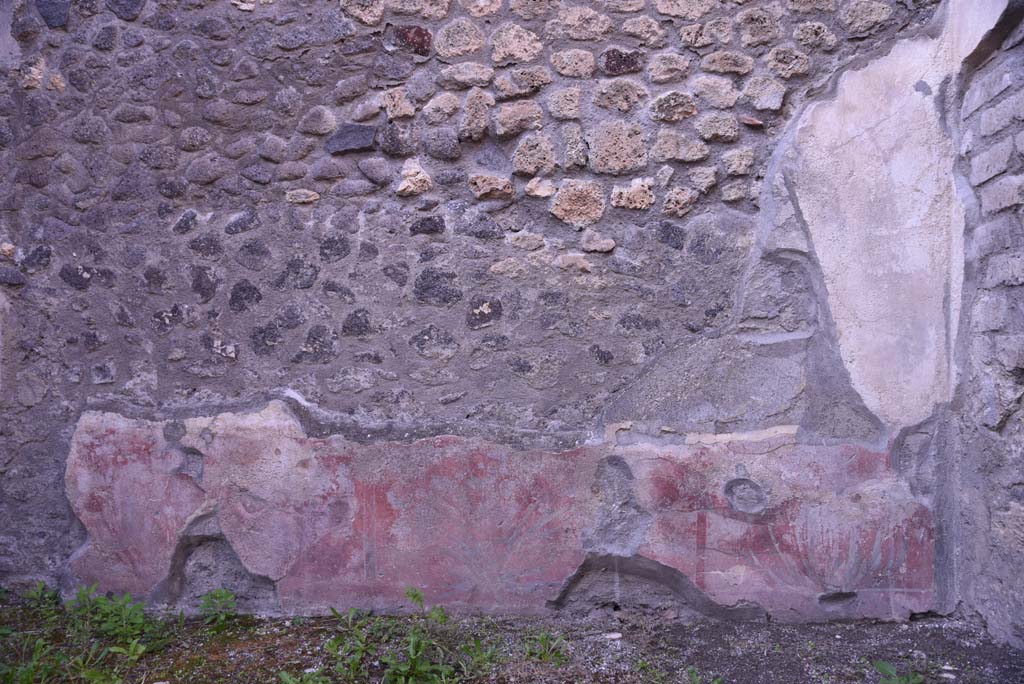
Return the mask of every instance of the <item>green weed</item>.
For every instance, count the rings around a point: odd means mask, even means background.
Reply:
[[[635,666],[637,671],[646,675],[646,680],[653,684],[666,684],[668,681],[668,674],[644,660],[639,660]]]
[[[371,640],[371,635],[367,627],[369,620],[355,609],[350,609],[344,617],[332,608],[332,612],[338,620],[346,626],[346,633],[332,638],[325,644],[325,648],[334,660],[334,671],[349,681],[355,681],[367,674],[370,661],[377,651]]]
[[[482,675],[489,671],[496,662],[498,655],[497,649],[493,646],[488,646],[478,637],[474,637],[470,642],[462,644],[459,649],[464,658],[459,661],[460,669],[465,677],[474,677]]]
[[[425,602],[423,592],[413,587],[409,587],[405,589],[405,596],[422,612],[424,609]]]
[[[421,633],[417,628],[410,632],[403,656],[389,655],[382,658],[385,668],[383,680],[384,684],[443,684],[454,681],[454,669],[443,662],[444,651],[438,644]]]
[[[895,665],[886,661],[879,660],[873,662],[872,665],[876,671],[883,675],[880,684],[920,684],[924,681],[924,677],[920,673],[914,672],[904,675],[899,675]]]
[[[160,621],[149,618],[145,612],[143,604],[135,601],[128,593],[110,598],[97,594],[95,585],[79,589],[74,599],[67,604],[68,632],[76,642],[85,643],[97,639],[116,644],[128,645],[135,641],[147,643],[147,648],[153,650],[164,646],[168,641],[167,626]]]
[[[330,679],[318,669],[311,671],[302,673],[298,675],[293,675],[287,672],[279,672],[279,678],[282,684],[330,684]]]
[[[55,652],[54,648],[42,638],[31,640],[24,638],[17,648],[20,662],[13,664],[0,663],[0,684],[47,684],[60,681],[63,662],[62,656]]]
[[[568,659],[564,652],[564,639],[560,636],[553,636],[545,631],[527,640],[525,648],[525,653],[528,658],[546,663],[563,664]]]
[[[211,626],[214,632],[222,632],[227,628],[229,621],[235,617],[236,599],[233,593],[223,588],[217,588],[201,596],[200,613],[204,619],[204,623]]]
[[[695,667],[691,666],[685,670],[688,684],[704,684],[704,678]],[[709,681],[709,684],[722,684],[722,680],[719,676]]]

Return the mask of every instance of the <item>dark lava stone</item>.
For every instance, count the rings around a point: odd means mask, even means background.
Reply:
[[[152,319],[157,333],[162,335],[167,333],[184,320],[184,313],[181,307],[177,303],[170,308],[171,309],[158,311],[153,314]]]
[[[273,353],[275,347],[282,342],[282,336],[278,325],[273,322],[268,323],[268,324],[254,328],[251,333],[250,338],[253,351],[258,356],[265,356]]]
[[[351,248],[349,240],[344,236],[331,236],[320,242],[319,253],[322,260],[326,262],[332,262],[337,261],[345,257],[351,252]]]
[[[375,135],[376,131],[375,127],[357,124],[343,124],[325,141],[325,150],[331,154],[342,154],[350,152],[367,151],[373,149]]]
[[[232,312],[239,313],[246,311],[252,306],[262,301],[262,294],[258,287],[246,279],[239,281],[232,287],[229,300],[229,308]]]
[[[612,47],[603,51],[599,57],[598,62],[600,68],[606,75],[615,76],[639,72],[644,68],[645,54],[640,50],[630,50]]]
[[[448,330],[431,324],[411,337],[409,343],[420,355],[430,358],[435,357],[447,351],[453,350],[457,345],[456,340]]]
[[[440,234],[444,232],[446,225],[443,216],[429,216],[417,220],[409,228],[411,235],[432,234]]]
[[[259,271],[266,267],[270,260],[272,255],[270,250],[262,240],[254,239],[246,242],[240,247],[235,256],[235,261],[247,269],[255,271]]]
[[[49,28],[65,28],[68,22],[70,6],[70,0],[35,0],[36,8],[43,20]]]
[[[214,235],[206,235],[194,238],[187,243],[189,248],[203,256],[210,258],[214,258],[220,256],[223,252],[223,247],[219,239]]]
[[[134,21],[141,13],[146,3],[146,0],[107,0],[106,5],[108,9],[112,12],[120,19],[126,21]]]
[[[166,273],[162,270],[154,266],[148,266],[143,273],[143,278],[145,281],[148,289],[152,292],[158,292],[163,288],[167,281]]]
[[[408,130],[393,122],[389,122],[381,127],[378,142],[381,151],[391,156],[400,157],[412,155],[415,149],[412,137]]]
[[[172,231],[177,234],[184,234],[189,232],[197,226],[198,222],[197,212],[193,210],[189,209],[184,211],[172,227]]]
[[[458,133],[453,127],[441,127],[429,131],[422,138],[423,149],[429,156],[442,161],[453,161],[459,159],[462,154]]]
[[[313,264],[309,263],[298,257],[288,260],[285,268],[274,282],[274,286],[280,289],[286,287],[290,287],[294,289],[307,289],[313,286],[319,274],[319,268]]]
[[[424,56],[429,56],[432,45],[432,35],[430,31],[420,26],[397,26],[393,28],[394,44],[417,55]]]
[[[35,273],[44,270],[49,267],[53,250],[47,245],[40,245],[31,250],[22,262],[22,267],[29,273]]]
[[[684,249],[686,233],[684,227],[679,224],[667,221],[661,221],[657,228],[657,236],[659,241],[673,249],[679,250]]]
[[[92,273],[90,268],[70,264],[66,264],[59,270],[59,277],[67,284],[73,288],[82,291],[87,290],[92,283]]]
[[[211,300],[216,293],[218,286],[218,282],[215,277],[212,270],[208,267],[195,265],[191,267],[192,282],[191,285],[192,290],[198,295],[201,303],[205,303]]]
[[[627,313],[619,319],[618,324],[627,331],[650,331],[659,328],[661,324],[660,320],[655,318],[649,318],[637,313]]]
[[[363,262],[374,260],[379,254],[379,249],[373,243],[365,242],[361,242],[359,246],[359,250],[358,259]]]
[[[306,319],[300,307],[296,305],[287,305],[279,311],[275,319],[278,325],[283,328],[289,330],[297,328],[304,323]]]
[[[323,325],[315,325],[309,329],[305,342],[299,351],[292,359],[292,363],[325,363],[335,356],[334,345],[335,333]]]
[[[503,230],[489,214],[474,208],[466,211],[459,218],[456,224],[455,233],[462,235],[468,235],[480,239],[488,240],[501,239],[504,234]]]
[[[505,351],[511,348],[511,339],[505,335],[485,335],[481,341],[481,347],[490,351]]]
[[[614,359],[614,355],[609,351],[603,349],[594,343],[589,349],[590,353],[600,364],[605,365],[609,364]]]
[[[0,285],[19,286],[24,285],[27,281],[27,279],[23,273],[16,268],[8,266],[0,266]]]
[[[371,323],[369,310],[364,309],[357,309],[346,316],[341,329],[342,336],[355,336],[359,337],[366,336],[372,333],[373,329]]]
[[[413,291],[417,301],[428,304],[443,305],[449,305],[462,300],[463,292],[455,286],[457,282],[457,273],[444,271],[431,267],[426,267],[415,279]]]
[[[184,196],[188,189],[188,181],[183,178],[177,177],[161,178],[157,183],[157,189],[160,195],[169,199],[175,199]]]
[[[233,235],[247,232],[256,228],[260,225],[259,215],[252,209],[247,209],[239,216],[233,219],[227,223],[224,229],[226,234]]]
[[[336,281],[328,280],[323,285],[324,292],[329,295],[336,296],[346,303],[354,303],[356,298],[354,292],[349,288]]]

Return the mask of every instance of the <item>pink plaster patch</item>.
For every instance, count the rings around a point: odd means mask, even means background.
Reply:
[[[166,448],[162,435],[162,424],[131,420],[112,414],[87,413],[81,420],[74,436],[67,464],[65,488],[73,509],[89,532],[89,541],[71,560],[72,570],[86,584],[98,583],[105,591],[129,592],[144,596],[166,576],[177,541],[189,517],[202,503],[204,494],[190,476],[177,472],[183,464],[182,456]]]
[[[497,612],[537,612],[556,596],[589,552],[642,556],[677,570],[718,605],[757,604],[781,620],[819,620],[835,616],[891,618],[929,609],[933,604],[934,523],[930,512],[889,469],[887,454],[848,445],[810,446],[795,444],[792,437],[686,446],[587,447],[559,453],[519,451],[484,441],[447,436],[406,443],[353,444],[340,437],[309,439],[284,405],[275,402],[260,412],[190,419],[181,445],[203,454],[201,483],[180,472],[185,457],[164,443],[161,425],[108,414],[85,414],[76,432],[66,477],[68,496],[91,537],[71,565],[82,580],[145,596],[166,577],[178,538],[195,510],[216,511],[222,532],[248,570],[276,581],[282,608],[294,613],[358,606],[390,611],[406,609],[405,588],[423,589],[428,601],[458,609]],[[648,522],[624,534],[614,521],[624,497],[633,497]],[[618,467],[609,470],[600,464],[614,454]],[[599,477],[626,477],[613,487]]]

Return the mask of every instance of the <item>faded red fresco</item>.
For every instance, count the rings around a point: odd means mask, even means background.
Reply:
[[[406,587],[420,587],[430,602],[466,610],[529,612],[543,611],[590,552],[644,556],[681,572],[720,606],[755,603],[782,620],[814,620],[837,616],[895,618],[930,609],[933,600],[934,524],[931,514],[889,470],[887,454],[850,446],[805,446],[788,437],[702,446],[591,446],[558,453],[520,451],[478,440],[442,436],[408,443],[353,444],[341,438],[308,439],[283,405],[274,403],[262,412],[188,421],[188,434],[178,445],[165,444],[161,425],[106,414],[86,414],[76,433],[67,473],[67,493],[90,538],[72,564],[80,580],[145,596],[167,577],[178,538],[196,513],[214,511],[223,534],[249,572],[275,580],[282,611],[321,612],[332,606],[401,610]],[[650,525],[629,539],[602,539],[598,521],[631,496],[650,517]],[[599,465],[612,456],[629,468],[628,491],[609,496]],[[183,467],[185,448],[201,453],[202,473]]]

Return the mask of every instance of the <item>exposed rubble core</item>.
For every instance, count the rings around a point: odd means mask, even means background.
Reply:
[[[410,584],[453,608],[535,612],[606,600],[608,572],[628,579],[634,597],[694,615],[798,621],[979,610],[997,637],[1024,644],[1024,589],[1012,566],[1024,547],[1020,417],[1023,377],[1024,10],[1012,0],[348,0],[20,1],[1,11],[0,198],[0,580],[90,582],[189,609],[205,589],[225,584],[254,612],[319,612],[346,604],[393,610]]]

